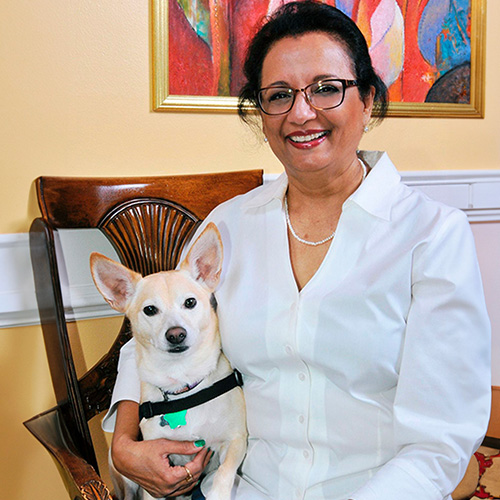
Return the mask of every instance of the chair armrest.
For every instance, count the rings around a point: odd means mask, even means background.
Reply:
[[[56,464],[69,494],[71,499],[92,500],[113,500],[110,492],[94,468],[81,457],[77,455],[65,427],[60,406],[55,407],[24,422],[25,427],[31,432],[50,453]]]
[[[487,447],[500,449],[500,438],[496,437],[494,437],[486,436],[483,441],[482,445]]]

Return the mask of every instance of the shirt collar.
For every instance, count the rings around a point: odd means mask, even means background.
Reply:
[[[390,214],[394,192],[402,179],[386,153],[377,151],[360,151],[359,154],[362,159],[370,168],[369,174],[359,188],[349,198],[346,202],[354,202],[368,213],[386,220],[390,220]],[[245,201],[242,208],[246,209],[262,207],[277,199],[282,204],[288,185],[288,179],[286,173],[282,173],[277,179],[262,186],[254,196]]]
[[[278,178],[261,186],[255,196],[251,197],[243,204],[242,208],[246,209],[253,208],[258,208],[268,204],[274,200],[279,200],[281,203],[284,198],[288,185],[288,179],[286,173],[283,172]]]
[[[386,220],[390,220],[394,198],[401,182],[401,177],[386,152],[370,151],[360,151],[360,158],[369,166],[371,170],[361,185],[349,198],[346,203],[350,201],[355,203],[367,212],[375,216]]]

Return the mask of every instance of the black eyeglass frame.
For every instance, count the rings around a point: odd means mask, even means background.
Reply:
[[[342,105],[344,101],[346,89],[352,87],[358,86],[359,84],[357,80],[352,80],[333,78],[329,78],[327,79],[318,81],[310,84],[303,88],[294,89],[289,87],[281,86],[272,86],[260,88],[256,93],[256,101],[260,110],[265,114],[271,116],[279,116],[288,113],[293,107],[298,93],[302,92],[304,95],[308,104],[314,109],[321,111],[334,109]],[[306,92],[311,86],[324,84],[332,81],[341,83],[343,92],[341,100],[337,105],[325,108],[316,106],[311,103],[308,93]],[[280,113],[269,113],[264,110],[261,101],[261,92],[270,89],[278,89],[280,88],[286,89],[293,91],[293,97],[289,109]]]

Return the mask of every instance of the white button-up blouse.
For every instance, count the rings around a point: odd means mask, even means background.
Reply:
[[[223,350],[231,362],[244,376],[244,391],[247,407],[249,446],[235,490],[235,499],[312,500],[446,500],[463,475],[469,459],[481,441],[488,423],[490,399],[490,332],[473,238],[465,215],[404,185],[386,153],[361,153],[372,169],[363,183],[344,204],[335,237],[319,270],[300,292],[292,273],[283,203],[288,180],[284,174],[275,181],[217,207],[207,220],[217,223],[224,243],[224,269],[217,295]],[[112,429],[117,400],[139,400],[132,342],[123,348],[112,407],[103,427]]]

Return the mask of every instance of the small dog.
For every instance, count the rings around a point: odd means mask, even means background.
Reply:
[[[141,418],[140,426],[144,440],[166,438],[171,440],[192,441],[203,440],[218,456],[220,464],[215,474],[213,484],[206,500],[229,500],[234,479],[246,452],[247,436],[243,393],[240,387],[235,387],[233,371],[226,357],[222,354],[216,311],[216,303],[213,293],[218,284],[222,267],[223,248],[219,232],[211,222],[193,244],[178,270],[153,274],[145,277],[98,253],[93,253],[90,258],[92,275],[97,288],[112,308],[127,315],[136,341],[136,358],[141,387]],[[111,473],[117,495],[127,500],[138,497],[141,490],[144,499],[152,498],[147,492],[115,470],[110,460]],[[171,454],[170,459],[174,465],[184,465],[193,458]],[[210,462],[208,469],[217,468],[218,464],[215,456]],[[214,387],[225,386],[222,393],[213,394]],[[198,398],[194,407],[188,402],[189,398]],[[200,395],[213,391],[200,402]],[[151,409],[159,405],[160,414]],[[164,407],[160,405],[177,405],[177,407]],[[191,472],[187,471],[187,481]]]

